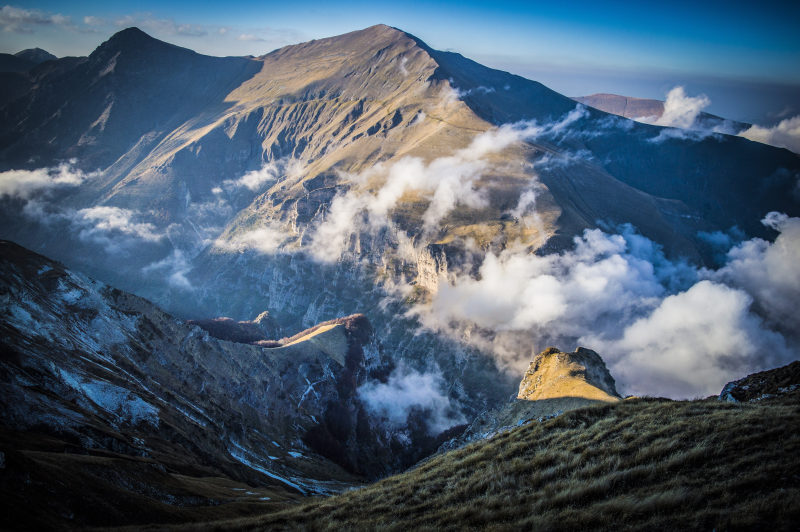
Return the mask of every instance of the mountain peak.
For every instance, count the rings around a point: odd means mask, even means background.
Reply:
[[[517,399],[536,400],[572,397],[608,401],[615,401],[619,399],[614,380],[601,357],[594,351],[581,347],[570,353],[563,352],[554,347],[549,347],[536,356],[524,376],[519,388]]]
[[[154,38],[136,26],[132,26],[119,31],[112,36],[112,38],[121,38],[125,37],[128,38],[135,37]]]
[[[38,47],[36,48],[26,49],[16,53],[15,56],[32,62],[36,64],[51,60],[57,60],[56,56]]]
[[[96,49],[95,54],[99,51],[127,51],[148,52],[168,50],[180,50],[190,54],[197,54],[194,51],[165,42],[155,38],[137,27],[129,27],[118,32],[113,35]]]

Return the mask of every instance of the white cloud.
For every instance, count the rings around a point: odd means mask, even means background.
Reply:
[[[236,251],[253,250],[262,254],[270,254],[275,252],[286,239],[288,237],[286,230],[275,225],[270,224],[237,234],[227,239],[219,238],[215,241],[214,245],[218,248],[228,251]]]
[[[722,137],[717,133],[711,130],[698,129],[663,128],[658,135],[650,139],[649,142],[656,143],[660,143],[670,139],[697,141],[701,141],[709,137],[715,138],[717,140],[722,140]]]
[[[88,208],[82,209],[76,212],[83,220],[90,222],[91,227],[89,233],[96,232],[110,232],[117,231],[124,234],[132,235],[145,240],[159,240],[162,236],[151,222],[133,222],[136,215],[134,211],[127,209],[109,206],[96,206]]]
[[[625,381],[629,391],[640,394],[690,397],[718,393],[724,384],[747,373],[786,363],[791,359],[783,338],[777,333],[766,329],[759,317],[749,311],[751,298],[743,291],[703,279],[686,291],[666,297],[653,312],[626,327],[621,338],[609,341],[589,336],[603,352],[611,354],[613,372]]]
[[[656,125],[678,128],[688,129],[692,127],[703,109],[710,105],[711,101],[707,96],[702,94],[694,97],[688,96],[683,86],[676,86],[668,92],[662,115],[653,123]]]
[[[774,146],[786,148],[800,154],[800,115],[783,120],[773,127],[754,125],[744,130],[727,120],[718,120],[711,118],[700,120],[702,111],[712,103],[706,95],[688,96],[683,86],[676,86],[668,92],[661,117],[637,117],[635,121],[674,128],[662,130],[651,142],[660,142],[673,138],[699,141],[716,134],[737,135],[755,141]]]
[[[102,26],[108,23],[106,20],[100,17],[89,15],[91,16],[84,16],[83,19],[84,24],[88,26]]]
[[[257,192],[264,189],[267,185],[271,185],[284,178],[294,179],[302,175],[305,170],[305,165],[299,160],[286,158],[263,163],[261,169],[249,171],[237,179],[228,179],[222,182],[222,186],[219,190],[225,189],[230,190],[241,188],[245,188],[253,192]]]
[[[780,233],[773,243],[760,239],[753,239],[743,242],[729,250],[727,257],[729,262],[723,268],[713,274],[713,278],[741,288],[748,292],[757,303],[762,311],[774,324],[781,326],[789,332],[800,334],[800,316],[798,316],[798,303],[800,296],[800,218],[791,218],[780,213],[772,212],[761,222]]]
[[[641,117],[634,118],[636,121],[666,127],[655,137],[650,142],[658,143],[671,139],[700,141],[710,136],[721,140],[720,134],[735,134],[736,132],[733,127],[728,121],[720,120],[711,120],[707,123],[700,119],[702,111],[712,103],[706,95],[688,96],[683,86],[676,86],[668,92],[661,116]]]
[[[580,344],[599,351],[624,389],[630,392],[686,397],[715,393],[728,380],[790,361],[798,346],[800,325],[796,312],[796,301],[800,300],[800,220],[771,213],[764,222],[782,232],[773,243],[755,239],[741,243],[728,253],[728,264],[718,271],[699,270],[685,263],[667,260],[659,246],[627,227],[615,236],[591,229],[575,240],[573,250],[539,257],[522,249],[508,249],[499,254],[487,254],[474,275],[467,270],[442,277],[430,303],[420,304],[412,310],[423,325],[492,350],[501,364],[521,373],[527,365],[531,348],[554,344],[569,350]]]
[[[755,125],[740,133],[740,135],[751,140],[768,144],[779,147],[784,147],[796,153],[800,153],[800,115],[794,117],[785,119],[771,128]]]
[[[403,56],[400,60],[398,67],[402,75],[405,77],[408,75],[408,70],[407,70],[405,65],[407,64],[408,58],[404,56]]]
[[[74,187],[79,185],[89,178],[94,177],[94,173],[87,174],[73,167],[74,161],[54,167],[31,170],[11,170],[0,173],[0,196],[5,196],[19,198],[27,200],[38,194],[60,187]]]
[[[575,247],[571,252],[540,256],[516,249],[508,249],[497,255],[487,254],[475,278],[465,273],[448,282],[443,279],[430,307],[422,314],[423,322],[435,328],[445,328],[450,321],[469,321],[495,331],[514,330],[538,330],[541,334],[555,326],[562,336],[580,336],[584,331],[601,326],[606,321],[615,322],[620,315],[652,307],[665,290],[660,280],[678,274],[658,265],[666,262],[658,248],[636,249],[633,234],[627,240],[621,235],[608,235],[599,230],[587,230],[582,237],[575,239]]]
[[[107,253],[113,254],[128,251],[131,247],[144,242],[154,243],[162,240],[164,236],[163,232],[158,231],[155,225],[149,222],[135,221],[141,216],[132,210],[108,206],[96,206],[75,211],[62,213],[62,215],[71,219],[73,225],[78,231],[78,236],[82,241],[94,243],[103,247]]]
[[[241,41],[261,42],[265,42],[267,40],[263,38],[252,34],[243,33],[238,35],[237,39]]]
[[[466,422],[464,416],[454,408],[443,390],[445,384],[439,369],[430,372],[422,373],[400,364],[390,375],[387,382],[369,381],[358,388],[358,396],[365,404],[370,412],[387,420],[389,424],[399,428],[405,426],[412,411],[418,409],[425,411],[428,430],[433,436],[457,424]]]

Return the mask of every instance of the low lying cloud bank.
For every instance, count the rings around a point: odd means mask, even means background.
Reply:
[[[741,136],[759,142],[779,147],[784,147],[796,153],[800,153],[800,116],[796,116],[791,118],[785,119],[780,122],[771,128],[755,125],[744,131],[738,134]]]
[[[74,187],[79,185],[96,174],[87,174],[78,169],[74,168],[75,161],[71,161],[55,167],[43,168],[32,170],[11,170],[0,173],[0,197],[4,196],[26,200],[30,199],[39,194],[45,194],[54,189],[65,187]]]
[[[781,232],[773,244],[759,239],[745,241],[729,250],[726,265],[716,271],[697,269],[685,263],[667,260],[658,245],[625,226],[619,235],[590,229],[575,239],[572,251],[542,257],[513,249],[486,256],[476,276],[465,274],[440,279],[440,287],[430,303],[413,309],[425,327],[462,337],[468,330],[470,340],[492,349],[501,363],[521,373],[533,352],[552,343],[570,349],[581,344],[600,351],[627,393],[689,397],[714,394],[730,379],[787,362],[798,356],[800,318],[793,312],[800,297],[800,220],[771,212],[763,222]]]
[[[567,350],[581,344],[601,352],[625,392],[685,397],[716,393],[725,382],[750,372],[775,366],[797,357],[800,340],[796,304],[800,297],[800,219],[769,212],[763,223],[777,232],[776,241],[748,240],[734,230],[701,235],[720,252],[720,268],[711,271],[667,259],[659,246],[625,225],[614,234],[592,229],[575,238],[572,250],[540,257],[516,246],[478,258],[477,275],[469,268],[442,276],[430,302],[411,309],[422,325],[478,345],[494,353],[500,364],[522,374],[533,353],[551,344]],[[193,290],[189,275],[196,250],[186,243],[192,232],[198,249],[212,244],[228,251],[252,250],[267,255],[280,250],[289,236],[277,220],[219,237],[239,208],[239,199],[248,201],[281,180],[299,176],[303,169],[299,162],[281,159],[219,184],[204,203],[187,201],[184,223],[158,227],[147,214],[107,205],[72,210],[55,201],[55,191],[78,186],[94,176],[75,169],[73,163],[37,170],[17,170],[0,173],[0,196],[22,203],[24,215],[43,224],[56,224],[81,242],[96,245],[117,261],[149,246],[159,249],[141,269],[141,275],[165,279],[170,288]],[[337,262],[350,248],[354,235],[393,230],[399,239],[405,235],[394,226],[391,214],[408,194],[423,204],[421,239],[423,244],[439,229],[443,219],[457,207],[482,208],[489,200],[478,184],[502,151],[519,142],[597,134],[605,128],[630,127],[628,120],[609,118],[589,128],[571,127],[588,116],[580,105],[559,120],[546,124],[523,122],[505,125],[477,135],[465,149],[428,161],[409,156],[344,179],[350,188],[334,197],[323,219],[305,234],[303,250],[321,262]],[[399,427],[414,410],[428,412],[429,430],[434,433],[462,421],[450,403],[442,376],[435,371],[421,373],[400,365],[385,383],[370,382],[359,392],[374,414]],[[682,90],[670,92],[661,122],[677,134],[707,134],[679,128],[694,124],[709,99],[689,96]],[[509,215],[536,224],[537,181],[534,175]],[[534,163],[541,169],[591,157],[590,153],[545,155]],[[784,128],[791,137],[796,129],[790,120]],[[400,242],[413,251],[413,242]]]

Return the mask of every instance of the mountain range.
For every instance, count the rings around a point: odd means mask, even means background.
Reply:
[[[633,122],[594,100],[579,103],[531,80],[483,66],[456,53],[437,51],[397,28],[379,25],[344,35],[288,46],[258,57],[209,57],[155,39],[134,27],[115,34],[86,57],[23,56],[34,65],[0,74],[0,230],[3,276],[3,399],[4,490],[12,507],[48,500],[47,520],[20,518],[24,526],[108,525],[213,521],[281,509],[307,495],[330,495],[403,470],[439,450],[431,464],[471,441],[485,446],[533,432],[525,424],[547,427],[633,412],[656,417],[659,405],[621,400],[627,394],[695,397],[718,391],[726,381],[796,360],[800,340],[794,306],[800,283],[792,266],[800,253],[800,155],[736,136]],[[93,495],[83,500],[67,493],[77,484]],[[780,398],[773,415],[789,412]],[[721,423],[733,428],[732,409]],[[682,417],[694,406],[674,406]]]

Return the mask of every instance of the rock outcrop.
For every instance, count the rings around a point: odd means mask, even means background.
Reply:
[[[785,366],[749,375],[741,379],[730,382],[724,386],[718,398],[723,401],[734,402],[751,402],[783,396],[792,395],[800,399],[800,361],[795,361]]]
[[[542,421],[556,416],[566,411],[601,402],[615,402],[621,399],[616,390],[614,380],[601,357],[594,351],[579,346],[573,353],[563,352],[553,346],[536,355],[522,379],[517,397],[501,408],[483,412],[467,428],[462,435],[444,444],[439,450],[449,450],[473,441],[490,437],[497,433],[531,421]]]
[[[554,347],[550,347],[537,355],[522,379],[517,399],[531,401],[570,398],[604,401],[614,401],[619,400],[614,381],[601,357],[594,351],[581,347],[570,353],[563,352]]]

